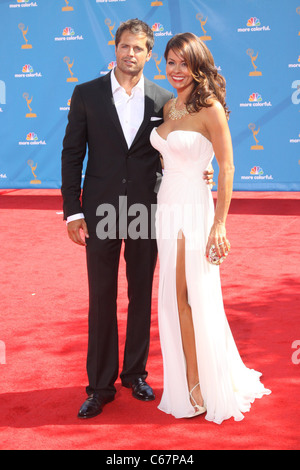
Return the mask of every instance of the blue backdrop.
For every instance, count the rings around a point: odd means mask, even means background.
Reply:
[[[217,65],[227,81],[227,101],[231,110],[230,125],[233,140],[236,170],[234,190],[300,191],[300,54],[300,0],[160,0],[0,0],[0,140],[0,188],[59,188],[61,183],[60,162],[62,144],[72,92],[76,84],[91,80],[108,72],[115,65],[114,36],[120,22],[135,17],[143,19],[154,29],[156,40],[153,58],[145,67],[145,76],[166,88],[171,89],[165,77],[165,63],[163,55],[167,41],[176,33],[190,31],[201,37],[212,51]]]

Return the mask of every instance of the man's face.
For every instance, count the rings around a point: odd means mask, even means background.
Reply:
[[[122,35],[119,43],[116,49],[116,54],[117,68],[122,72],[126,74],[133,75],[137,75],[144,69],[145,63],[149,61],[151,57],[151,50],[149,53],[146,45],[147,41],[147,36],[142,33],[137,35],[132,33],[129,31],[125,31]]]

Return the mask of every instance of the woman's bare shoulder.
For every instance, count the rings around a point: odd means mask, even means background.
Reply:
[[[223,122],[227,121],[226,114],[225,110],[222,104],[217,100],[210,100],[209,105],[211,106],[202,109],[203,113],[203,114],[202,118],[209,124],[209,123],[218,122]]]

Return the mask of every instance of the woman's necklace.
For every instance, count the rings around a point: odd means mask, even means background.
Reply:
[[[169,114],[169,118],[172,120],[179,120],[183,118],[185,116],[190,114],[185,105],[184,108],[180,110],[178,110],[176,109],[177,99],[179,98],[177,98],[173,100]]]

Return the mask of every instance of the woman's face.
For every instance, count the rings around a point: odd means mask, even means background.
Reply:
[[[166,74],[169,81],[172,86],[178,91],[182,91],[189,88],[193,83],[193,78],[191,73],[186,63],[183,58],[178,55],[172,50],[170,50],[167,57]]]

